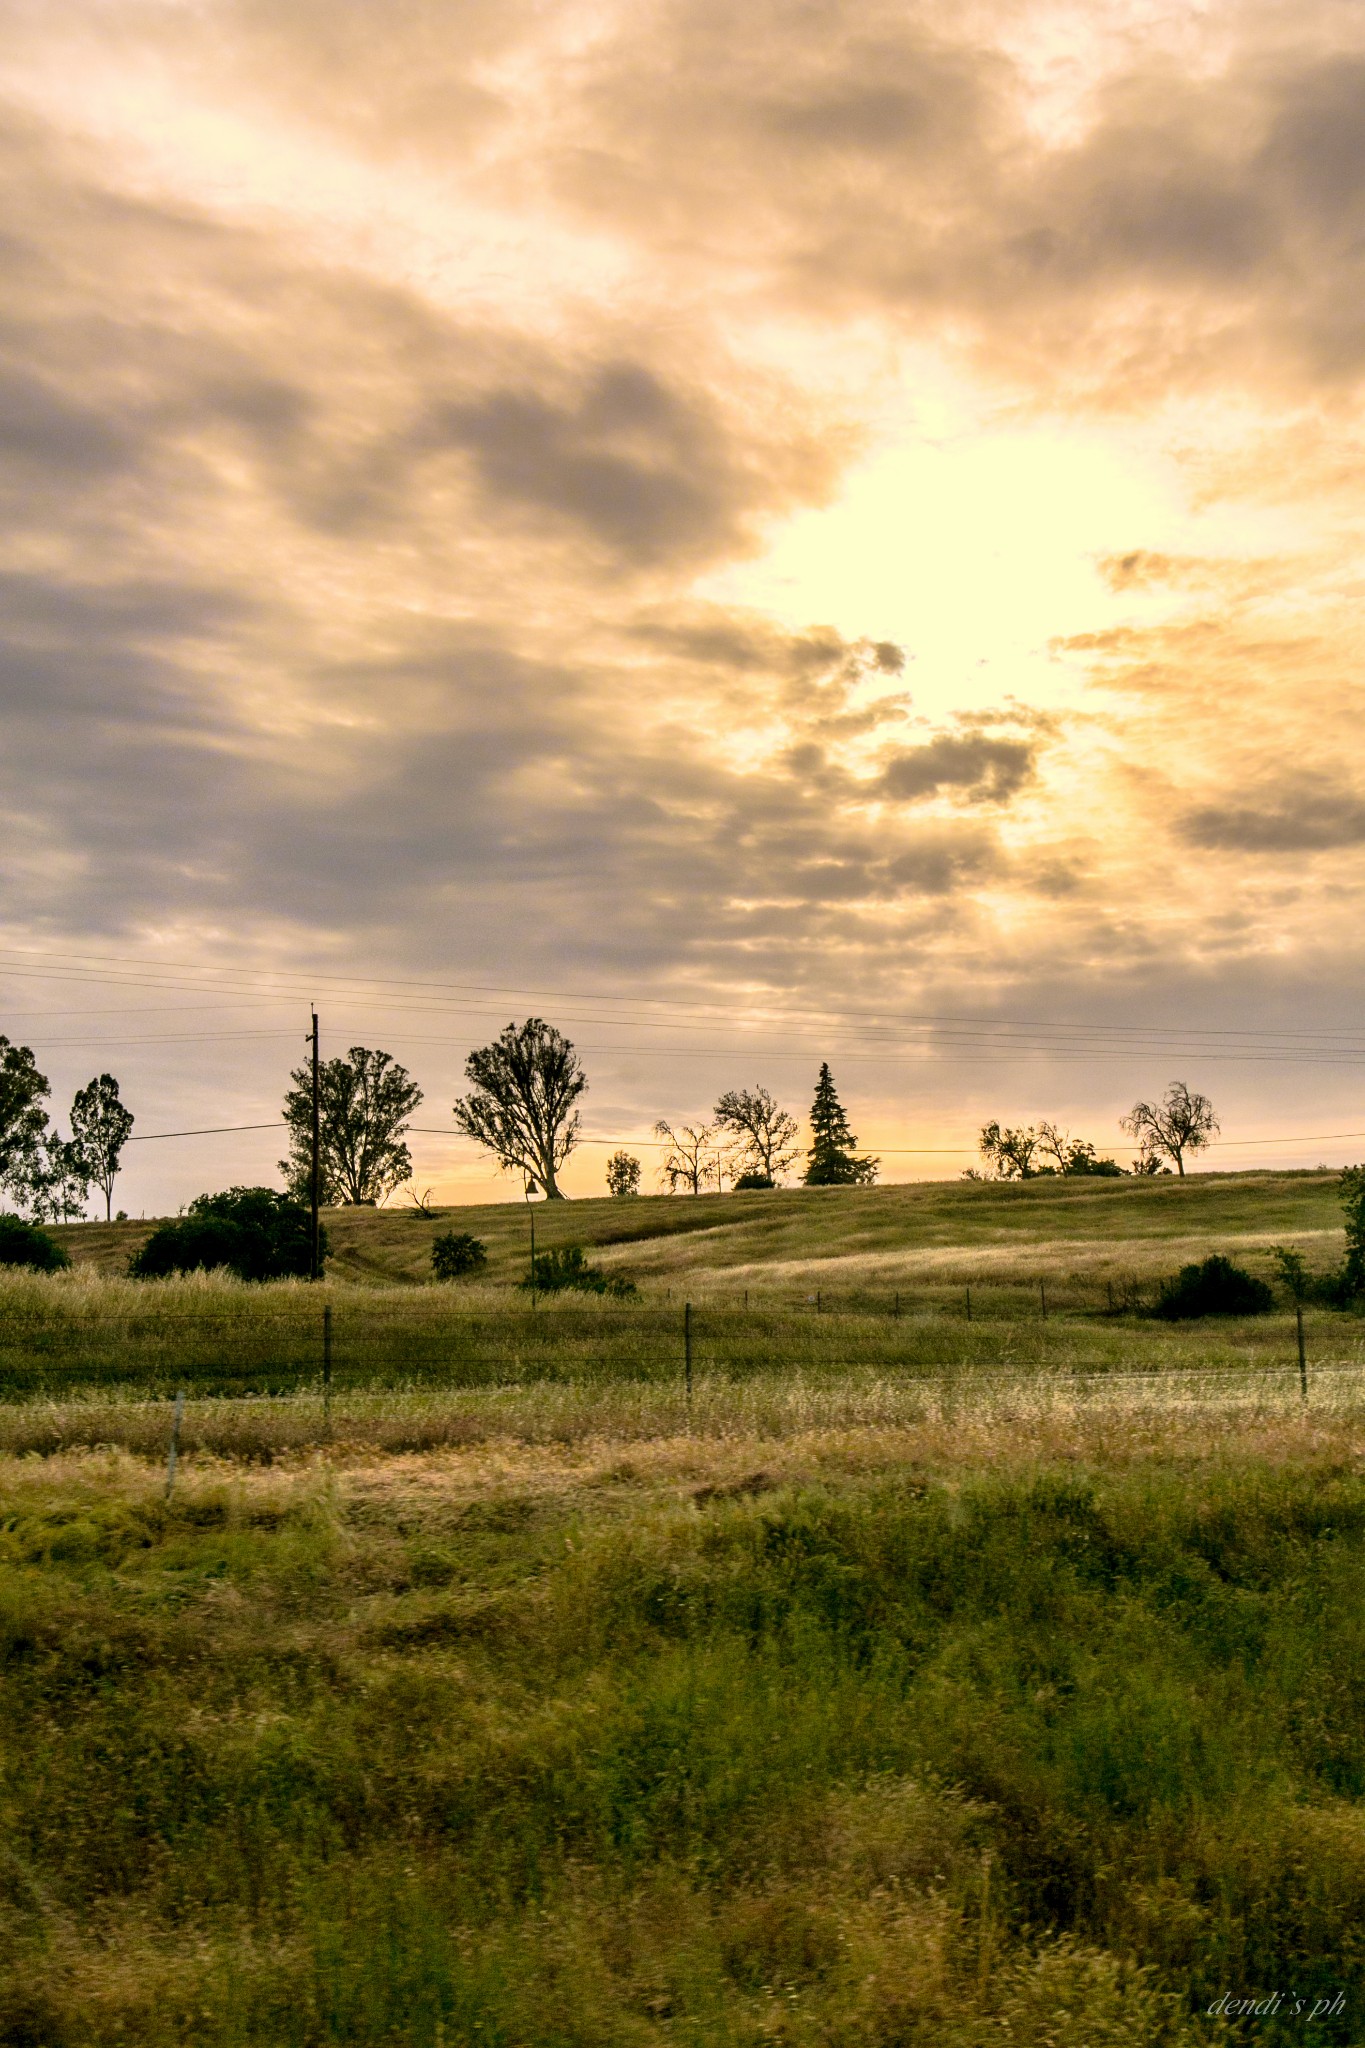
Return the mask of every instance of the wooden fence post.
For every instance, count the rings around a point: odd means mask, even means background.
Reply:
[[[176,1475],[180,1435],[185,1403],[185,1394],[182,1388],[177,1393],[175,1399],[172,1429],[169,1448],[165,1497],[167,1502],[171,1499]]]

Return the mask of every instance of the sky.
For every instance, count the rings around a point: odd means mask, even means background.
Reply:
[[[38,1054],[58,1115],[92,1072],[114,1071],[138,1123],[117,1198],[132,1214],[168,1212],[208,1186],[275,1179],[278,1107],[317,1002],[324,1055],[382,1045],[421,1083],[414,1182],[450,1202],[521,1195],[451,1124],[467,1054],[513,1018],[541,1014],[575,1039],[591,1082],[567,1191],[601,1193],[606,1153],[622,1140],[645,1160],[655,1119],[702,1119],[722,1089],[763,1084],[800,1114],[827,1058],[857,1134],[895,1180],[960,1173],[983,1122],[1053,1120],[1126,1160],[1119,1116],[1178,1077],[1212,1097],[1223,1128],[1213,1167],[1336,1164],[1364,1153],[1365,788],[1359,667],[1365,480],[1365,12],[1356,0],[1056,0],[175,0],[0,0],[0,801],[4,816],[0,1029]]]

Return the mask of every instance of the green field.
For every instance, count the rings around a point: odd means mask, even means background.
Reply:
[[[1216,1249],[1269,1276],[1276,1242],[1328,1267],[1343,1243],[1329,1174],[1008,1187],[965,1185],[568,1205],[537,1213],[538,1244],[579,1242],[640,1288],[635,1303],[524,1297],[525,1210],[335,1215],[329,1282],[250,1289],[212,1277],[137,1285],[117,1276],[145,1225],[72,1229],[73,1272],[0,1287],[0,1621],[5,1643],[0,2040],[22,2044],[502,2044],[1077,2048],[1232,2040],[1350,2044],[1365,2033],[1365,1317],[1313,1309],[1303,1401],[1291,1309],[1241,1323],[1164,1326],[1130,1312],[1124,1292]],[[477,1286],[424,1284],[433,1233],[454,1224],[488,1240],[491,1272]],[[166,1500],[165,1465],[174,1389],[188,1390],[176,1488]],[[1209,2016],[1222,1997],[1279,2004],[1255,2019]],[[332,1306],[332,1384],[322,1384],[321,1307]],[[682,1305],[692,1303],[692,1385],[686,1383]]]

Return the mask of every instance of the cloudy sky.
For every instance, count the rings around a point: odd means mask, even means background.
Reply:
[[[326,1051],[384,1044],[422,1081],[418,1181],[459,1200],[513,1191],[448,1131],[465,1053],[513,1015],[546,1014],[584,1049],[591,1134],[629,1138],[759,1080],[803,1110],[822,1056],[891,1178],[960,1172],[982,1119],[1053,1116],[1125,1157],[1116,1116],[1178,1075],[1211,1094],[1224,1119],[1220,1167],[1355,1157],[1362,1105],[1365,798],[1359,684],[1365,344],[1365,11],[1356,0],[1076,0],[150,0],[4,0],[0,7],[0,672],[5,863],[0,1030],[35,1047],[57,1098],[111,1066],[145,1133],[272,1118],[316,997]],[[150,1213],[224,1181],[269,1177],[280,1147],[269,1130],[134,1146],[119,1199]],[[601,1186],[601,1147],[569,1169],[571,1192]]]

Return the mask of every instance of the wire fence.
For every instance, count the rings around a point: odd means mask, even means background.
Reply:
[[[1305,1381],[1313,1356],[1325,1364],[1365,1360],[1365,1336],[1356,1317],[1276,1315],[1211,1330],[1058,1310],[1045,1296],[1029,1315],[954,1313],[893,1297],[877,1306],[844,1304],[608,1303],[594,1297],[479,1308],[351,1295],[322,1301],[307,1290],[292,1290],[227,1307],[157,1306],[116,1314],[85,1312],[77,1301],[11,1306],[0,1318],[0,1400],[50,1399],[79,1388],[171,1395],[230,1396],[393,1387],[468,1389],[535,1382],[690,1382],[701,1374],[739,1379],[788,1370],[834,1375],[863,1368],[905,1376],[1156,1378],[1172,1374],[1230,1374],[1297,1369]]]

